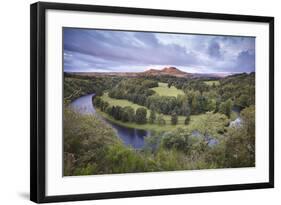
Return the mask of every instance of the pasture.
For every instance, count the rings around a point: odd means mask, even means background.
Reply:
[[[179,95],[184,95],[184,92],[182,90],[178,89],[174,86],[172,86],[169,88],[167,83],[158,83],[158,87],[152,88],[151,89],[155,91],[158,95],[163,96],[172,96],[177,97]]]
[[[209,81],[205,81],[203,82],[209,86],[215,85],[216,86],[220,85],[220,82],[217,80],[213,80]]]

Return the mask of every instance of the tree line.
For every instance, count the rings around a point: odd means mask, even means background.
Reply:
[[[176,97],[170,96],[160,96],[156,94],[148,87],[143,87],[139,90],[134,88],[139,87],[144,79],[139,79],[138,85],[124,81],[118,87],[117,92],[113,90],[111,93],[111,97],[126,99],[140,105],[146,106],[147,108],[151,109],[155,108],[157,112],[170,115],[175,114],[179,115],[198,114],[204,113],[209,111],[220,112],[230,117],[232,107],[235,106],[241,109],[255,104],[255,73],[244,73],[240,74],[234,75],[219,79],[217,84],[209,85],[205,83],[205,79],[197,78],[199,79],[186,79],[171,77],[149,77],[150,81],[156,80],[161,80],[168,83],[168,87],[173,85],[175,87],[184,91],[185,95],[180,95]],[[136,96],[140,93],[139,97]]]
[[[108,102],[104,100],[99,96],[93,96],[92,98],[92,102],[94,106],[100,109],[101,111],[106,113],[111,116],[116,120],[118,120],[124,122],[134,122],[138,124],[144,124],[148,123],[153,124],[164,125],[166,124],[166,120],[164,119],[164,115],[158,112],[157,113],[153,107],[150,111],[150,114],[148,114],[148,110],[146,108],[142,107],[137,108],[136,111],[130,106],[120,107],[122,106],[111,106]],[[172,113],[170,117],[171,122],[172,126],[178,124],[178,116],[176,113]],[[189,124],[190,120],[190,116],[191,115],[187,114],[184,122],[186,125]]]
[[[66,99],[70,102],[77,98],[82,96],[85,95],[94,93],[98,96],[102,95],[104,90],[110,89],[116,85],[122,79],[118,78],[114,78],[98,77],[83,77],[70,74],[65,74],[64,79],[64,99]]]
[[[64,82],[64,96],[66,97],[70,96],[72,100],[80,96],[91,93],[96,93],[96,96],[101,96],[105,90],[109,90],[109,97],[128,100],[136,104],[146,107],[155,113],[167,115],[186,116],[187,118],[191,115],[205,113],[210,111],[219,112],[229,117],[231,116],[232,108],[235,106],[241,109],[255,104],[255,73],[244,73],[226,77],[226,78],[219,79],[219,84],[209,85],[205,83],[205,79],[186,79],[166,76],[162,76],[135,78],[113,77],[85,77],[81,79],[77,76],[66,76]],[[174,86],[184,91],[184,95],[180,95],[176,97],[170,96],[158,96],[151,88],[158,86],[158,81],[169,83],[168,86]],[[153,122],[158,120],[153,120],[154,116],[153,115],[149,121],[150,116],[147,116],[147,119],[140,120]],[[115,115],[115,107],[112,112],[109,110],[113,108],[108,108],[107,113],[114,113],[110,115]],[[108,105],[104,101],[103,106],[107,107]],[[106,111],[106,109],[102,109],[101,110]],[[117,118],[119,118],[118,113]]]
[[[148,80],[144,78],[132,78],[130,79],[124,79],[108,92],[109,97],[119,99],[126,99],[132,102],[140,105],[145,106],[145,103],[148,96],[151,96],[155,94],[155,91],[154,91],[148,88],[158,87],[158,82],[153,80]]]
[[[135,122],[139,124],[143,124],[147,123],[147,109],[146,109],[142,107],[138,108],[136,111],[130,106],[120,107],[122,106],[110,106],[108,102],[104,101],[101,97],[97,96],[93,96],[92,101],[94,106],[95,106],[101,110],[102,111],[113,117],[114,119],[119,120],[123,122]]]

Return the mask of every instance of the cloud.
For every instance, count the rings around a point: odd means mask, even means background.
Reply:
[[[225,71],[230,72],[241,71],[249,72],[255,69],[253,61],[255,57],[254,38],[201,35],[189,35],[160,33],[115,31],[105,30],[82,29],[64,28],[64,70],[67,71],[131,71],[142,71],[150,67],[158,67],[161,65],[167,65],[176,66],[188,72],[190,70],[200,72],[220,72]]]
[[[217,58],[221,58],[222,55],[220,49],[220,44],[215,41],[213,42],[211,42],[208,47],[208,54],[212,57]]]
[[[254,69],[255,67],[255,53],[248,50],[247,51],[243,51],[238,54],[237,59],[237,69],[242,72],[244,71],[248,71],[248,72]]]

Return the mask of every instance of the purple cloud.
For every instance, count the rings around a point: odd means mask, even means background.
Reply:
[[[162,65],[167,65],[176,66],[188,72],[250,72],[255,70],[255,38],[251,37],[214,36],[206,35],[174,34],[143,32],[116,31],[106,30],[84,29],[64,28],[64,71],[71,71],[79,72],[88,71],[142,71],[150,67],[158,67]]]
[[[221,57],[220,44],[215,41],[213,42],[211,42],[208,47],[208,52],[210,56],[215,58],[219,58]]]

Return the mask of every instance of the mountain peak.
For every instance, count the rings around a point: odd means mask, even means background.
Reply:
[[[161,70],[179,70],[175,67],[171,67],[173,66],[169,67],[165,67]]]
[[[152,69],[145,70],[144,72],[159,72],[161,70],[154,69],[150,68]]]
[[[181,74],[186,73],[180,70],[175,67],[166,67],[162,69],[162,72],[164,72],[168,74]]]
[[[169,75],[179,77],[185,77],[190,75],[190,74],[180,70],[178,68],[174,67],[170,66],[172,67],[163,67],[165,68],[158,70],[160,69],[149,69],[143,72],[144,74],[149,75]]]

